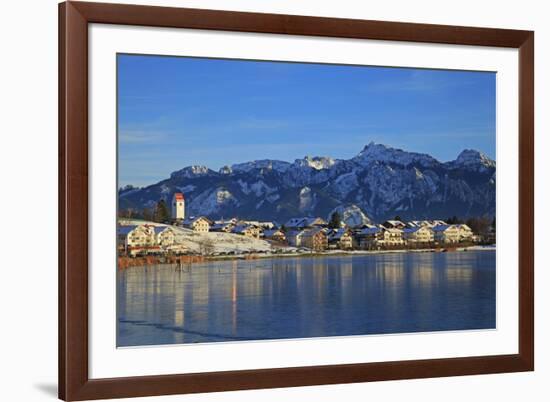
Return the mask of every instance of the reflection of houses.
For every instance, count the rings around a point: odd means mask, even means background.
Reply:
[[[286,233],[286,238],[288,242],[288,244],[295,247],[299,247],[302,246],[302,238],[305,232],[304,230],[292,230]]]
[[[209,232],[211,222],[206,218],[202,216],[198,216],[200,217],[191,217],[183,221],[183,227],[185,227],[189,229],[191,229],[197,232]]]
[[[386,228],[391,229],[389,228],[396,229],[402,229],[406,227],[405,223],[399,220],[387,220],[381,225],[384,226]]]
[[[147,225],[129,225],[127,226],[119,226],[117,229],[117,239],[119,248],[123,250],[127,253],[133,253],[143,249],[153,248],[156,244],[155,237],[154,227]]]
[[[263,237],[266,239],[275,241],[280,242],[284,242],[286,241],[286,237],[284,233],[280,230],[276,229],[272,229],[270,230],[265,230],[263,233]]]
[[[432,228],[434,234],[434,241],[441,243],[458,243],[460,240],[460,230],[458,225],[438,225]]]
[[[333,248],[344,249],[349,249],[353,248],[353,238],[350,230],[345,228],[341,228],[330,232],[328,236],[328,243],[329,247]]]
[[[302,236],[301,241],[301,245],[310,249],[319,251],[328,248],[328,241],[327,236],[324,230],[320,227],[316,227],[305,231]]]
[[[409,244],[415,244],[424,243],[424,244],[433,242],[434,238],[434,234],[430,227],[426,226],[419,226],[417,227],[410,227],[403,229],[403,239]]]
[[[243,235],[248,237],[259,238],[260,233],[260,229],[259,228],[252,225],[238,225],[233,228],[232,232],[236,234]]]
[[[155,237],[155,241],[159,246],[164,247],[170,246],[175,244],[176,238],[176,233],[171,227],[167,226],[155,226],[154,229]]]

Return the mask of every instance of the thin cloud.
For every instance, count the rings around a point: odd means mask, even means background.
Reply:
[[[119,133],[119,143],[132,144],[155,143],[162,142],[166,137],[166,133],[154,131],[132,130],[124,130]]]

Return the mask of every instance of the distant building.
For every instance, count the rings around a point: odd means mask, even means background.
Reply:
[[[393,246],[397,246],[404,245],[403,232],[400,228],[383,228],[382,231],[382,239],[380,243],[381,245],[395,247]]]
[[[183,193],[179,192],[173,195],[171,207],[171,216],[173,220],[184,220],[185,218],[185,201]]]
[[[336,230],[331,231],[328,235],[328,242],[329,248],[332,247],[344,250],[353,248],[353,239],[351,231],[345,228],[341,228]]]
[[[388,220],[381,224],[386,228],[389,228],[402,229],[406,227],[405,223],[399,220]]]
[[[375,248],[379,246],[379,242],[383,239],[382,229],[378,227],[366,227],[360,231],[355,234],[356,241],[360,249],[366,249],[366,250]]]
[[[257,227],[253,225],[238,225],[233,228],[232,233],[243,235],[247,237],[259,238],[260,234],[260,229]]]
[[[459,232],[459,241],[473,241],[473,237],[474,235],[472,230],[468,225],[464,224],[457,224]]]
[[[317,227],[315,228],[309,229],[304,232],[302,236],[301,241],[302,246],[318,251],[328,249],[328,240],[327,236],[325,232],[321,227]]]
[[[285,233],[278,229],[268,229],[270,230],[265,230],[263,233],[263,237],[266,239],[275,241],[280,242],[285,242],[286,238]]]
[[[319,217],[314,218],[308,217],[302,217],[298,218],[293,218],[287,221],[284,226],[289,229],[301,229],[310,228],[318,226],[323,226],[328,225],[326,221]]]
[[[415,227],[408,227],[403,230],[403,239],[409,244],[426,244],[430,243],[434,241],[434,233],[429,226],[419,226]]]
[[[294,247],[301,247],[302,245],[302,237],[306,231],[302,230],[292,230],[288,232],[285,235],[288,242],[288,244]]]
[[[155,241],[159,246],[164,247],[170,246],[175,244],[176,240],[176,234],[174,230],[169,226],[155,226],[154,229],[155,237]]]
[[[266,221],[246,221],[242,220],[238,222],[238,224],[249,225],[255,226],[262,229],[272,229],[276,226],[274,222]]]
[[[191,229],[197,232],[209,232],[211,221],[206,218],[202,216],[198,216],[200,217],[191,217],[183,221],[183,226],[189,229]]]
[[[146,250],[155,246],[156,246],[154,227],[149,225],[127,225],[117,227],[117,241],[119,248],[126,253],[133,254],[141,250]]]
[[[217,232],[221,232],[230,233],[236,225],[232,222],[228,221],[226,222],[216,222],[210,227],[210,231]]]
[[[434,233],[434,240],[439,243],[458,243],[460,240],[460,230],[458,225],[450,225],[444,224],[446,225],[438,225],[433,227],[432,229]]]

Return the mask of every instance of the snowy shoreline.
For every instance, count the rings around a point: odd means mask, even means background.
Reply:
[[[385,250],[348,250],[350,251],[340,250],[317,251],[307,252],[279,253],[267,253],[255,254],[252,259],[249,255],[213,256],[207,257],[205,261],[234,260],[248,260],[259,259],[282,258],[316,257],[339,256],[350,256],[371,255],[384,254],[407,253],[424,253],[447,252],[483,251],[496,251],[496,246],[493,245],[489,246],[475,246],[459,247],[451,249],[437,249],[433,248],[423,249],[407,249]]]

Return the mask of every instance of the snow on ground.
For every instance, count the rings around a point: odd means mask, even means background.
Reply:
[[[177,232],[176,239],[177,245],[171,248],[175,251],[198,253],[203,252],[207,250],[209,254],[215,254],[233,252],[237,254],[255,252],[265,252],[274,251],[272,244],[267,241],[263,240],[230,233],[214,232],[201,233],[185,228],[138,220],[126,220],[119,221],[124,225],[131,225],[148,224],[154,226],[169,226]]]

